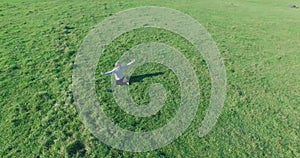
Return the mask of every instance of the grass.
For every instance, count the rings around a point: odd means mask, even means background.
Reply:
[[[300,33],[298,28],[300,24],[299,9],[290,9],[288,1],[267,1],[249,0],[241,2],[236,0],[216,1],[180,1],[164,2],[155,0],[137,1],[71,1],[59,1],[55,0],[46,2],[31,0],[25,1],[15,0],[11,1],[5,0],[0,2],[0,90],[0,157],[141,157],[300,157],[300,134],[299,113],[300,109],[299,38]],[[156,72],[165,72],[160,75],[145,78],[140,82],[133,83],[129,88],[134,100],[138,103],[145,104],[149,102],[147,89],[151,83],[160,82],[165,86],[168,98],[165,105],[159,113],[148,118],[139,118],[128,115],[119,108],[113,100],[112,94],[106,92],[110,85],[110,77],[100,76],[100,72],[111,69],[113,62],[126,50],[145,41],[156,41],[166,43],[180,50],[187,58],[195,69],[200,84],[201,94],[201,101],[195,118],[190,126],[183,135],[166,147],[149,152],[139,153],[133,153],[114,149],[104,144],[93,136],[85,127],[79,117],[74,104],[72,94],[72,69],[76,54],[84,38],[90,30],[105,18],[125,9],[146,5],[163,6],[177,9],[188,14],[197,20],[209,31],[219,48],[225,63],[227,75],[227,97],[223,111],[213,131],[203,138],[199,138],[197,134],[208,105],[210,94],[210,82],[206,63],[190,44],[182,38],[167,31],[154,29],[142,29],[130,32],[119,37],[108,47],[102,61],[98,63],[96,83],[97,94],[105,111],[119,126],[132,130],[150,130],[160,127],[170,120],[178,108],[178,98],[180,94],[178,90],[176,76],[164,66],[151,63],[139,67],[132,75],[139,75]]]

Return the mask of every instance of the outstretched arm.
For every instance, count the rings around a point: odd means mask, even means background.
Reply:
[[[126,68],[133,64],[135,61],[135,59],[125,65],[121,67],[123,68],[122,69]]]
[[[109,71],[101,74],[104,75],[109,75],[113,73],[114,71],[115,70],[110,70],[112,71]]]
[[[135,62],[135,59],[133,60],[127,64],[125,65],[129,66]]]

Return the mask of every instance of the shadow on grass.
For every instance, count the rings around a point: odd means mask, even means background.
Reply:
[[[132,76],[129,78],[130,85],[131,84],[135,82],[137,83],[139,82],[143,82],[144,77],[145,78],[157,76],[162,75],[166,72],[155,72],[157,73],[152,73],[140,75]],[[108,91],[106,92],[113,93],[114,91],[113,89],[109,89],[105,91]]]
[[[144,74],[142,75],[131,76],[129,82],[131,83],[138,82],[142,82],[144,78],[152,77],[162,75],[165,73],[163,72],[157,72],[155,73]]]

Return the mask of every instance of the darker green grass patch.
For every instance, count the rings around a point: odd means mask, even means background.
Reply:
[[[85,146],[81,141],[77,140],[69,144],[66,148],[67,155],[70,157],[84,157],[86,152]]]

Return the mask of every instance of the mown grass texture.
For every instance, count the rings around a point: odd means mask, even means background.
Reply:
[[[4,0],[0,4],[0,55],[0,121],[0,153],[1,157],[108,157],[299,157],[300,152],[299,113],[300,98],[299,29],[300,22],[299,15],[299,9],[290,9],[288,1],[261,1],[255,0],[242,2],[237,0],[215,1],[130,1],[51,1],[44,2],[32,0],[24,1],[15,0],[11,1]],[[195,118],[190,126],[183,135],[166,147],[149,152],[139,153],[133,153],[114,149],[102,143],[91,134],[82,123],[75,108],[72,96],[72,70],[77,51],[88,32],[105,18],[128,8],[151,5],[174,8],[191,16],[201,23],[209,32],[217,43],[226,66],[227,78],[227,93],[226,102],[221,115],[213,131],[203,138],[199,138],[197,134],[209,103],[210,91],[210,79],[206,63],[192,45],[181,37],[165,30],[151,29],[142,29],[133,31],[121,36],[108,46],[105,54],[99,63],[96,74],[96,84],[97,94],[105,111],[111,119],[123,128],[139,131],[155,129],[165,124],[176,112],[179,94],[176,77],[174,73],[162,65],[150,63],[138,68],[133,75],[139,75],[160,72],[164,74],[145,78],[140,82],[133,83],[128,87],[134,100],[140,104],[148,103],[147,89],[150,84],[157,82],[162,83],[167,90],[168,98],[165,105],[158,114],[148,118],[139,118],[126,114],[113,101],[112,94],[106,91],[110,86],[110,78],[101,76],[100,73],[111,69],[113,64],[123,52],[140,43],[151,41],[166,43],[181,51],[187,58],[193,66],[199,80],[201,92],[201,101]]]

